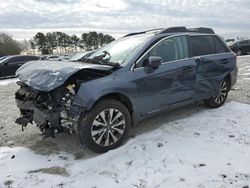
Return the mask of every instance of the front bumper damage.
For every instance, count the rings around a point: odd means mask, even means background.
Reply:
[[[20,117],[16,119],[16,123],[22,126],[22,130],[29,123],[33,124],[33,122],[39,127],[43,134],[44,138],[49,137],[55,137],[55,133],[68,132],[72,134],[77,132],[78,120],[80,116],[83,112],[82,108],[79,107],[72,104],[75,94],[74,88],[74,84],[68,84],[67,86],[63,86],[49,92],[43,92],[35,90],[26,85],[22,82],[18,82],[20,89],[16,91],[15,97],[17,106],[20,110]]]

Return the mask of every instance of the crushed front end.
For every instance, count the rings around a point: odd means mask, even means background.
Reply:
[[[22,126],[22,130],[29,123],[33,124],[33,122],[39,127],[43,134],[44,138],[49,137],[54,137],[54,133],[67,132],[72,133],[77,132],[77,126],[79,117],[81,113],[81,110],[75,109],[72,103],[76,94],[76,88],[75,84],[71,83],[65,84],[51,91],[46,92],[35,90],[20,81],[16,83],[21,87],[17,91],[15,95],[17,106],[20,110],[20,117],[16,119],[16,123]]]
[[[22,126],[22,128],[27,126],[27,123],[36,124],[44,134],[44,137],[54,136],[55,133],[63,132],[67,131],[71,133],[77,132],[78,122],[79,118],[84,112],[85,106],[76,102],[79,95],[83,95],[83,92],[78,93],[79,88],[87,82],[107,76],[112,73],[112,66],[108,66],[89,63],[61,62],[56,61],[35,61],[26,63],[17,70],[16,75],[20,80],[16,83],[20,86],[15,95],[17,106],[20,110],[20,117],[16,119],[16,123]]]

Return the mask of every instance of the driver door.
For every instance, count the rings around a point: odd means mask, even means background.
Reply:
[[[138,62],[134,71],[134,76],[138,78],[135,80],[137,87],[137,94],[139,110],[142,116],[155,112],[162,110],[168,106],[192,99],[193,98],[195,81],[196,68],[196,64],[193,59],[189,58],[187,36],[179,36],[163,39],[159,42],[146,53]],[[162,58],[162,64],[152,72],[149,73],[145,71],[145,66],[150,56],[157,56]]]

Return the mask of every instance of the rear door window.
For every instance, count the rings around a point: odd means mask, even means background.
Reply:
[[[215,52],[216,52],[214,43],[213,36],[199,35],[201,36],[191,36],[190,39],[190,46],[191,56],[200,56],[204,55],[215,54]]]

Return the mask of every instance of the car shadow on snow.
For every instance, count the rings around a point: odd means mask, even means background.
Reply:
[[[30,143],[27,147],[34,151],[35,153],[45,155],[56,154],[60,154],[64,153],[73,155],[75,159],[85,159],[94,157],[99,155],[89,150],[85,147],[80,144],[77,134],[73,136],[66,133],[56,135],[56,138],[48,138],[43,141],[42,136],[39,136]],[[161,126],[165,125],[170,122],[176,121],[176,120],[185,118],[199,112],[203,111],[207,109],[203,103],[196,103],[188,105],[183,107],[169,111],[164,112],[155,116],[146,119],[141,122],[136,126],[131,128],[127,141],[129,139],[153,130],[158,128]]]
[[[160,127],[169,123],[169,122],[173,122],[193,115],[198,112],[201,112],[207,109],[208,109],[204,104],[203,102],[199,102],[191,104],[185,106],[168,111],[166,111],[152,117],[146,119],[141,122],[139,122],[137,126],[131,129],[130,134],[132,137],[146,133],[154,130]]]

